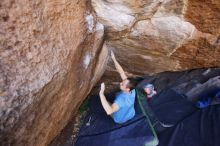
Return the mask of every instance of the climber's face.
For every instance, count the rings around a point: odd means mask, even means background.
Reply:
[[[123,80],[120,84],[120,88],[121,90],[127,92],[131,90],[126,86],[129,84],[129,80],[125,79],[127,80]]]

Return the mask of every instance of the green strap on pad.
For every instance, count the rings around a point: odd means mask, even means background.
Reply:
[[[157,146],[159,143],[159,141],[155,130],[153,124],[152,124],[150,119],[149,116],[147,109],[146,111],[144,107],[148,107],[148,104],[145,96],[142,92],[137,89],[136,88],[137,97],[139,105],[144,115],[147,119],[147,121],[148,125],[149,125],[154,137],[153,140],[150,141],[144,144],[144,146]]]

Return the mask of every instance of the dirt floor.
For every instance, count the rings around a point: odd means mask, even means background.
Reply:
[[[66,126],[51,143],[49,146],[74,146],[74,144],[76,140],[77,135],[79,131],[81,124],[85,115],[86,115],[86,111],[83,113],[78,112],[76,116],[71,119],[70,121]]]

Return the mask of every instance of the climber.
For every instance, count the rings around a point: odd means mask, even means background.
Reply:
[[[155,90],[153,85],[148,83],[147,84],[143,86],[143,88],[147,96],[147,99],[151,99],[153,96],[157,94],[157,92]]]
[[[113,104],[110,104],[107,100],[104,94],[105,86],[104,82],[103,84],[102,82],[101,87],[99,94],[101,102],[102,105],[107,114],[111,116],[116,123],[123,123],[131,119],[135,116],[134,101],[135,103],[135,93],[136,95],[135,89],[134,89],[137,84],[137,83],[134,79],[130,78],[127,77],[124,71],[121,66],[117,61],[113,52],[111,50],[111,57],[113,61],[117,71],[118,71],[121,77],[122,81],[120,82],[120,86],[121,92],[120,92],[116,95],[116,99],[114,100]]]

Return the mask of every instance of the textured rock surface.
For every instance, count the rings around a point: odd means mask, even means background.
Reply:
[[[117,58],[127,72],[131,76],[155,73],[163,71],[172,71],[189,69],[194,68],[220,66],[220,0],[207,1],[195,0],[91,0],[92,4],[98,16],[99,24],[89,1],[83,0],[49,0],[45,1],[41,0],[23,0],[19,1],[9,0],[1,0],[0,3],[0,141],[2,145],[21,145],[42,146],[48,144],[66,124],[73,111],[75,111],[104,71],[107,60],[108,60],[107,49],[113,49]],[[110,62],[104,77],[112,81],[113,78],[117,79],[112,62]],[[106,42],[103,46],[103,37],[104,29],[102,23],[105,27],[106,37]]]
[[[92,0],[92,4],[96,11],[100,22],[106,26],[107,46],[115,51],[116,56],[127,72],[133,75],[138,75],[156,73],[163,71],[171,71],[184,70],[194,68],[220,66],[220,59],[220,1],[218,0],[209,1],[193,0],[116,0]],[[110,62],[108,71],[113,71],[112,64]]]
[[[73,111],[76,111],[85,97],[102,74],[107,57],[107,52],[105,48],[101,49],[103,44],[103,36],[104,30],[103,25],[97,22],[95,14],[91,7],[90,1],[80,0],[50,0],[46,1],[38,0],[33,1],[29,0],[16,1],[12,0],[1,0],[0,5],[0,141],[0,145],[33,146],[43,146],[48,144],[66,124]]]

